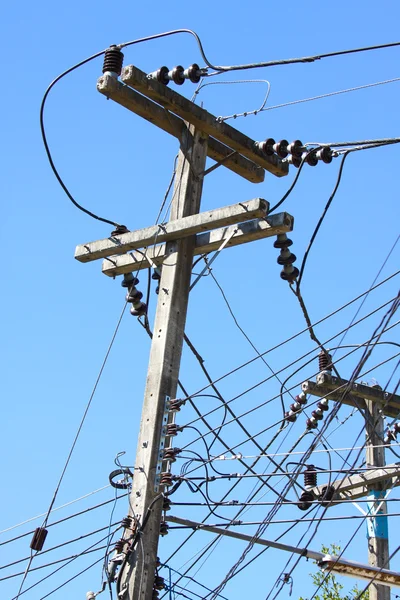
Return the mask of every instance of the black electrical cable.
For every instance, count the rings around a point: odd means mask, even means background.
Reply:
[[[281,206],[284,201],[285,201],[292,191],[297,183],[299,179],[301,172],[306,161],[306,159],[309,153],[308,153],[304,156],[303,156],[300,164],[292,183],[287,191],[281,199],[273,206],[269,209],[268,213],[269,215],[273,213],[277,208]]]
[[[45,148],[46,154],[52,170],[56,178],[69,199],[78,209],[95,219],[108,224],[118,227],[120,224],[116,222],[99,216],[85,208],[76,201],[68,189],[55,166],[47,140],[44,122],[44,111],[47,98],[52,88],[64,77],[78,68],[95,59],[101,56],[106,52],[103,50],[74,65],[62,73],[51,82],[44,94],[40,108],[40,127],[42,139]]]
[[[399,46],[400,42],[396,42],[371,46],[357,48],[321,54],[298,58],[278,60],[265,62],[252,63],[240,65],[222,66],[215,66],[208,60],[205,54],[202,43],[199,37],[193,30],[187,29],[178,29],[145,37],[118,45],[119,49],[131,45],[164,37],[180,33],[187,33],[195,37],[202,57],[207,66],[215,71],[222,72],[255,68],[275,66],[279,66],[289,64],[314,62],[321,59],[362,52]]]
[[[346,308],[364,296],[377,289],[382,285],[386,283],[393,278],[400,274],[400,269],[389,276],[378,284],[370,288],[364,292],[338,308],[324,317],[312,324],[313,328],[319,325]],[[307,327],[287,338],[278,344],[261,353],[262,357],[292,341],[304,333],[309,331],[308,327]],[[245,362],[212,381],[215,384],[219,382],[260,359],[258,356]],[[211,386],[207,385],[200,389],[192,395],[186,394],[185,400],[198,395]]]
[[[81,515],[106,505],[112,502],[115,502],[115,497],[108,500],[68,516],[64,518],[54,522],[46,525],[47,528],[57,525],[63,522]],[[25,533],[5,541],[0,542],[0,546],[16,541],[22,538],[33,534],[36,530],[32,530]],[[129,494],[123,494],[119,496],[118,495],[117,500],[124,498]]]
[[[331,195],[314,230],[307,248],[303,258],[299,272],[298,278],[296,282],[296,290],[299,291],[304,271],[308,256],[316,237],[324,219],[335,196],[341,181],[344,164],[349,154],[349,151],[346,151],[343,155],[335,185]]]

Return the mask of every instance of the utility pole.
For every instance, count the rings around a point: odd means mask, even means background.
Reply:
[[[373,568],[389,569],[389,551],[387,505],[385,499],[387,491],[400,484],[400,464],[385,465],[385,443],[390,443],[390,435],[386,439],[384,433],[384,415],[395,417],[400,413],[400,396],[382,391],[379,385],[370,387],[364,384],[353,383],[333,376],[327,372],[318,374],[316,382],[307,381],[302,384],[302,393],[311,394],[329,400],[339,401],[357,408],[362,411],[365,417],[366,443],[366,458],[367,470],[365,474],[350,476],[334,482],[327,505],[334,505],[346,499],[354,499],[367,496],[368,502],[368,510],[366,514],[369,564]],[[374,582],[370,585],[370,600],[390,600],[390,587]],[[327,488],[323,486],[318,486],[308,490],[314,497],[322,500]]]
[[[163,492],[171,483],[171,443],[177,427],[175,423],[176,395],[188,303],[193,256],[271,236],[280,236],[278,247],[284,259],[281,277],[292,281],[296,271],[292,265],[296,257],[286,250],[290,243],[285,234],[293,229],[293,217],[284,212],[268,216],[269,202],[259,198],[199,214],[203,178],[221,165],[253,183],[263,182],[266,170],[279,177],[287,175],[289,165],[272,152],[265,152],[256,142],[187,99],[131,65],[122,70],[120,82],[116,71],[106,71],[97,83],[98,91],[178,139],[180,146],[169,223],[134,231],[114,231],[109,238],[77,246],[75,257],[80,263],[105,258],[102,269],[109,278],[122,274],[130,284],[137,298],[134,273],[139,270],[156,266],[161,269],[158,300],[155,319],[130,501],[130,525],[125,518],[125,536],[115,547],[121,564],[117,582],[117,597],[129,600],[151,600],[156,596],[155,575],[160,527],[163,508]],[[205,171],[207,156],[218,163]],[[110,49],[115,65],[119,61],[117,49]],[[139,314],[134,304],[133,314]]]
[[[387,506],[385,499],[387,488],[387,482],[385,480],[368,487],[368,510],[367,525],[368,553],[369,562],[371,566],[389,569],[389,552]],[[365,400],[366,440],[366,464],[373,469],[385,466],[384,429],[384,419],[381,405],[371,400]],[[370,600],[390,600],[390,587],[375,583],[370,585]]]
[[[166,256],[162,268],[158,300],[141,421],[130,502],[131,512],[140,526],[147,519],[143,534],[129,562],[121,589],[127,588],[127,600],[146,600],[152,597],[158,543],[163,502],[160,491],[156,492],[154,484],[160,449],[160,432],[168,398],[176,398],[177,386],[187,310],[194,244],[192,236],[180,240],[167,243]],[[199,211],[207,149],[207,136],[190,126],[182,137],[179,154],[173,199],[171,207],[171,220],[189,216]]]

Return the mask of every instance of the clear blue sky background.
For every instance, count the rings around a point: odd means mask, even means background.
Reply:
[[[110,229],[73,208],[49,169],[40,136],[38,108],[47,85],[63,70],[109,45],[181,27],[193,28],[201,37],[208,58],[219,65],[296,57],[398,40],[399,2],[273,3],[210,2],[136,3],[75,2],[23,2],[6,5],[0,26],[3,51],[2,80],[2,261],[2,391],[3,411],[0,459],[2,482],[0,530],[4,530],[46,511],[125,300],[120,284],[100,274],[100,264],[81,265],[73,259],[75,245],[108,236]],[[177,146],[176,140],[98,94],[95,86],[103,65],[101,57],[63,79],[49,95],[45,118],[50,146],[58,169],[76,199],[90,210],[135,229],[153,224],[170,177]],[[313,322],[369,288],[398,234],[398,150],[396,146],[353,154],[347,160],[341,185],[312,251],[304,278],[303,291]],[[61,505],[107,485],[117,452],[126,451],[126,463],[133,465],[150,342],[138,322],[126,314],[55,505]],[[327,142],[399,136],[399,82],[237,119],[234,125],[258,141],[270,137]],[[213,271],[230,301],[238,321],[260,351],[266,350],[306,326],[300,308],[280,274],[271,239],[222,252]],[[234,73],[219,80],[268,79],[271,85],[268,106],[398,77],[400,49],[396,48],[303,64]],[[236,327],[216,286],[209,276],[196,287],[190,300],[187,332],[215,378],[256,355]],[[297,187],[282,208],[295,216],[293,251],[300,259],[336,180],[339,160],[303,170]],[[254,185],[221,168],[206,178],[202,205],[205,210],[261,196],[273,203],[284,194],[295,174],[279,180],[268,174],[263,184]],[[148,73],[162,66],[203,64],[193,38],[182,35],[127,48],[124,58]],[[224,595],[231,600],[247,595],[262,600],[269,593],[290,555],[269,551],[225,588]],[[225,115],[258,108],[266,92],[264,83],[205,87],[198,98],[211,113]],[[109,525],[112,503],[50,529],[45,549]],[[245,547],[232,541],[222,543],[195,577],[210,587],[216,586]],[[79,559],[21,597],[34,600],[42,598],[102,555],[98,552]],[[76,600],[101,587],[101,563],[51,596]],[[268,376],[269,370],[259,361],[220,385],[228,399]],[[345,546],[360,521],[326,522],[322,524],[310,547],[335,542]],[[343,409],[329,443],[336,447],[352,446],[363,427],[357,415],[338,428],[351,409]],[[315,347],[304,335],[268,358],[275,371]],[[253,434],[280,420],[281,410],[278,400],[243,420]],[[103,536],[104,532],[36,558],[33,567],[79,553]],[[280,384],[271,382],[233,404],[238,414],[276,395]],[[181,378],[192,394],[206,383],[194,359],[185,351]],[[50,522],[114,497],[110,487],[53,514]],[[29,556],[30,535],[1,547],[1,565]],[[360,314],[366,314],[396,295],[398,284],[396,277],[371,295]],[[327,339],[349,324],[357,304],[320,326],[321,339]],[[303,560],[295,571],[293,598],[312,593],[308,573],[315,568]],[[169,564],[177,570],[211,539],[200,532]],[[347,344],[367,341],[382,316],[382,311],[348,334]],[[365,531],[363,524],[346,552],[346,557],[367,561]],[[160,544],[160,559],[165,561],[184,536],[172,531]],[[9,600],[16,595],[22,577],[0,581],[0,597]],[[304,416],[284,440],[276,452],[285,452],[304,429]],[[385,386],[397,359],[368,374]],[[389,346],[376,349],[367,366],[371,368],[397,352]],[[40,519],[1,534],[0,541],[26,533],[40,524]],[[349,377],[361,354],[356,353],[340,364],[342,377]],[[380,275],[381,280],[399,266],[398,245]],[[177,506],[173,514],[198,519],[206,512]],[[30,573],[25,586],[29,587],[59,565]],[[228,426],[225,437],[230,444],[240,443],[244,434]],[[314,375],[316,361],[290,381],[294,384]],[[276,517],[287,521],[302,516],[296,507],[290,507]],[[127,513],[127,502],[120,500],[111,520],[119,521]],[[352,506],[332,509],[330,516],[361,514]],[[25,570],[26,560],[0,572],[0,578]],[[242,520],[263,520],[268,507],[248,513]],[[297,545],[308,523],[284,538]],[[243,500],[254,484],[250,481],[231,498]],[[215,400],[204,398],[197,403],[203,412],[215,407]],[[284,526],[271,524],[265,537],[278,537]],[[186,407],[177,420],[182,425],[194,417]],[[228,487],[215,484],[210,497],[219,498]],[[190,97],[195,87],[187,81],[180,91]],[[198,497],[182,491],[178,500],[198,501]],[[327,457],[319,454],[313,461],[327,469]],[[258,453],[249,443],[238,449],[245,454]],[[232,461],[224,472],[239,471],[244,467]],[[152,321],[157,297],[152,291],[150,313]],[[139,288],[145,291],[148,276],[141,274]],[[384,339],[397,341],[396,327]],[[194,438],[186,432],[177,446]],[[259,440],[267,443],[274,429]],[[391,550],[398,546],[393,534]],[[398,520],[390,519],[392,532]],[[204,445],[194,447],[204,455]],[[202,596],[201,587],[190,587]]]

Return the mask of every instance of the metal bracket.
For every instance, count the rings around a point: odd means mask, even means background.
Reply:
[[[164,453],[165,444],[167,427],[168,421],[168,417],[170,410],[170,396],[166,396],[165,398],[160,439],[157,462],[156,467],[156,472],[154,486],[154,491],[155,493],[159,492],[160,481],[160,477],[162,469],[162,465]]]

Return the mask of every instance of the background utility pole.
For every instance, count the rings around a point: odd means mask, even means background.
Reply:
[[[384,500],[387,490],[400,484],[399,477],[400,473],[399,464],[385,465],[384,430],[384,415],[396,418],[400,411],[400,396],[382,391],[378,385],[370,387],[364,384],[354,383],[335,377],[321,373],[316,382],[307,381],[302,384],[303,392],[343,403],[360,409],[365,413],[366,443],[366,462],[369,469],[363,474],[351,475],[341,480],[335,481],[333,485],[335,491],[332,497],[333,504],[348,499],[356,499],[364,496],[368,497],[368,513],[373,516],[366,516],[367,524],[368,552],[370,566],[386,569],[390,569],[389,560],[387,506]],[[390,600],[390,586],[372,583],[369,588],[370,592],[370,600]],[[319,486],[310,490],[316,498],[320,497],[323,486]]]
[[[194,245],[194,236],[167,244],[166,258],[163,264],[158,299],[140,429],[130,501],[130,507],[140,526],[148,516],[144,533],[139,541],[122,578],[122,589],[127,586],[127,600],[148,600],[152,598],[162,509],[162,499],[155,500],[159,494],[154,489],[157,462],[159,453],[160,435],[167,396],[175,398],[176,394],[187,309]],[[171,208],[171,220],[195,214],[199,211],[207,149],[207,136],[188,126],[182,136]],[[150,506],[152,511],[146,515]]]
[[[384,500],[387,489],[387,482],[383,481],[368,487],[369,494],[368,510],[373,516],[367,518],[368,557],[370,565],[390,569],[389,560],[388,527],[387,516],[387,506]],[[380,404],[370,400],[365,400],[366,408],[365,414],[366,422],[366,459],[367,467],[377,468],[385,466],[385,449],[383,445],[384,433],[384,419]],[[370,587],[370,600],[390,600],[390,587],[373,583]]]

